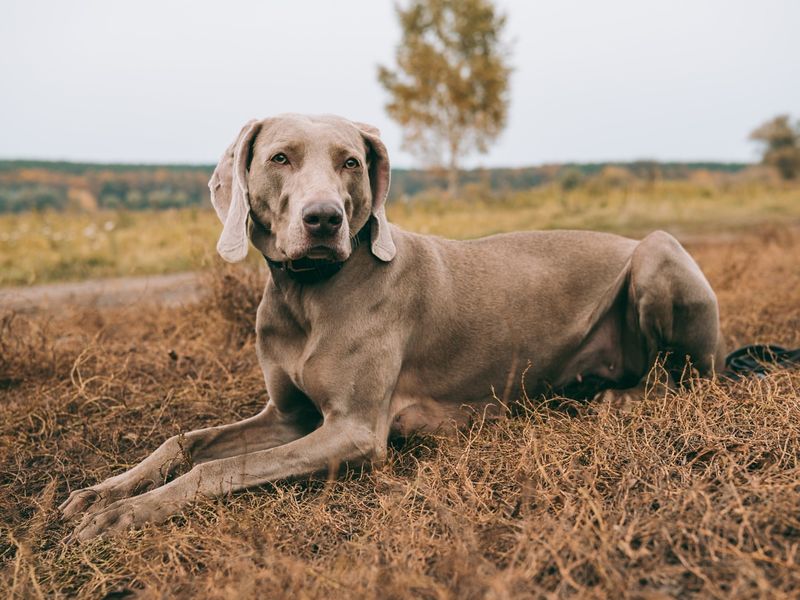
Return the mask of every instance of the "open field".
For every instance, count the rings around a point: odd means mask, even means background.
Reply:
[[[397,201],[389,207],[389,218],[406,229],[456,238],[465,238],[520,229],[590,228],[639,235],[660,227],[682,236],[740,230],[758,224],[800,222],[800,186],[790,185],[720,181],[712,179],[705,181],[660,181],[650,184],[638,181],[609,187],[601,179],[568,191],[555,184],[533,188],[527,191],[487,196],[478,189],[466,187],[463,194],[472,200],[451,202],[434,197],[407,204]],[[209,209],[175,209],[156,212],[49,212],[0,215],[0,286],[22,285],[103,277],[136,276],[205,269],[214,263],[214,247],[221,227],[209,205]],[[252,251],[251,265],[260,260]]]
[[[71,528],[59,521],[55,508],[71,489],[86,486],[134,464],[173,433],[241,418],[254,413],[267,401],[250,334],[263,274],[248,267],[215,267],[204,275],[208,296],[187,307],[70,308],[34,315],[0,313],[0,598],[67,596],[122,598],[135,591],[142,597],[254,598],[317,597],[379,598],[677,597],[756,598],[796,597],[800,584],[800,372],[783,372],[737,384],[701,381],[677,394],[653,395],[624,414],[599,403],[579,405],[563,400],[522,399],[517,413],[498,423],[479,424],[455,440],[426,437],[394,442],[386,465],[336,481],[280,483],[217,501],[203,501],[167,524],[80,546],[61,542]],[[689,246],[715,287],[722,307],[723,330],[730,346],[765,341],[800,346],[800,235],[796,229],[769,224],[726,240],[696,241]],[[787,197],[776,214],[794,214]],[[457,226],[444,216],[432,228]]]

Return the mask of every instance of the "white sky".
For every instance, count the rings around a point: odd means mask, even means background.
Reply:
[[[2,0],[0,7],[0,157],[136,162],[214,163],[246,119],[284,112],[334,113],[379,125],[396,166],[425,166],[400,148],[401,133],[382,110],[387,98],[376,80],[376,64],[390,64],[400,35],[390,0],[191,1],[187,0],[86,1]],[[504,0],[498,3],[509,13],[508,36],[514,43],[511,107],[507,129],[487,155],[471,157],[467,165],[518,166],[560,161],[623,160],[646,158],[666,160],[754,160],[757,151],[746,135],[760,122],[785,111],[800,119],[800,0],[546,0]]]

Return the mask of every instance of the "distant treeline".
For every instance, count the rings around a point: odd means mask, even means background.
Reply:
[[[0,161],[0,212],[17,212],[30,210],[99,209],[120,209],[137,210],[209,205],[207,182],[213,170],[212,165],[153,165],[82,163],[23,160]],[[566,188],[579,184],[581,180],[609,172],[639,180],[672,179],[687,179],[697,172],[736,173],[750,166],[746,163],[693,162],[689,163],[639,161],[623,163],[577,163],[518,168],[473,169],[462,172],[461,181],[464,186],[478,186],[491,192],[522,190],[558,181]],[[392,188],[390,199],[407,199],[426,191],[443,190],[447,187],[447,173],[409,169],[394,169],[392,173]]]

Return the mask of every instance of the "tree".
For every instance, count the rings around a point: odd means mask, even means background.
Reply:
[[[800,174],[800,122],[793,127],[789,121],[789,115],[780,115],[761,125],[750,134],[750,139],[764,144],[762,162],[775,167],[784,179],[793,179]]]
[[[402,30],[402,39],[396,53],[397,71],[379,65],[378,79],[391,96],[386,108],[389,115],[404,128],[404,149],[421,151],[422,155],[448,167],[448,193],[455,195],[458,185],[458,171],[461,158],[473,151],[486,152],[489,143],[495,140],[506,124],[510,69],[508,62],[509,50],[501,38],[507,17],[498,12],[490,0],[412,0],[407,7],[396,6]]]

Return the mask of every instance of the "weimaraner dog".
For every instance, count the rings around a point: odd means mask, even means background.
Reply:
[[[209,183],[212,202],[224,226],[216,249],[227,262],[244,260],[250,243],[266,258],[270,273],[257,314],[257,352],[270,399],[261,413],[242,421],[171,437],[139,465],[92,487],[73,492],[61,507],[65,517],[85,515],[72,536],[80,540],[168,518],[196,498],[217,496],[286,478],[301,478],[344,466],[380,461],[386,456],[388,437],[442,429],[501,412],[506,400],[518,398],[523,385],[529,396],[553,392],[589,396],[611,389],[635,388],[658,358],[665,355],[667,368],[680,373],[688,359],[697,373],[711,373],[722,352],[716,296],[696,264],[672,236],[658,231],[639,241],[613,235],[583,231],[519,232],[460,242],[405,231],[388,223],[384,208],[391,177],[387,151],[374,127],[332,116],[285,115],[247,123],[222,157]],[[186,460],[192,467],[187,473],[168,481]]]

